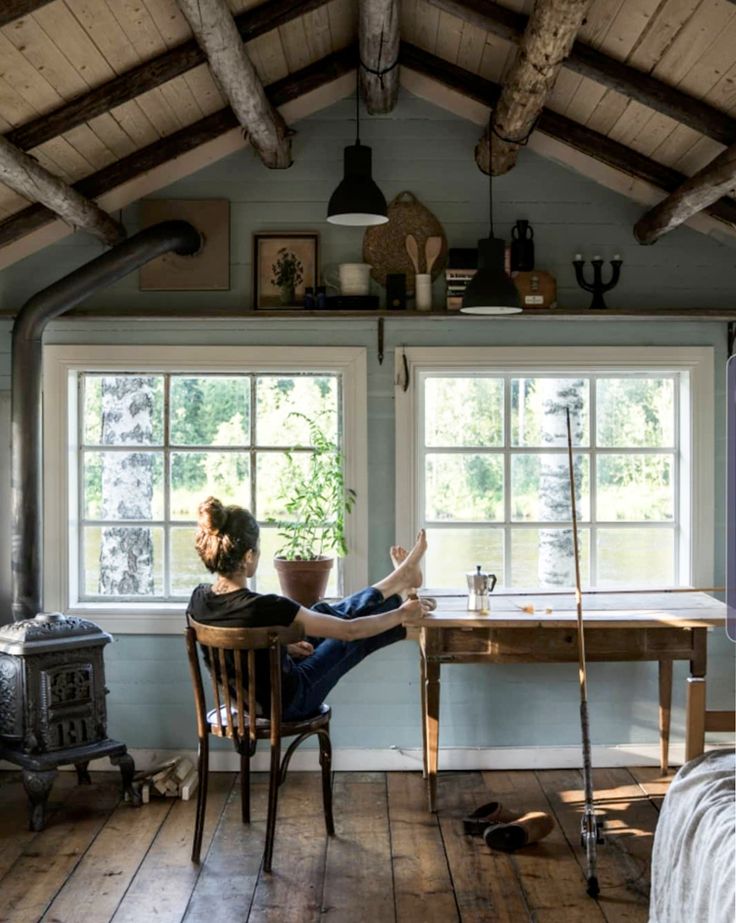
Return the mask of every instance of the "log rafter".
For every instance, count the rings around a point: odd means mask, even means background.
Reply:
[[[24,16],[28,15],[51,2],[53,0],[4,0],[0,5],[0,27],[4,26]]]
[[[634,235],[639,242],[645,244],[653,243],[662,236],[680,225],[689,218],[712,205],[723,196],[736,193],[736,144],[729,147],[697,173],[687,179],[665,199],[647,212],[634,226]]]
[[[87,231],[110,245],[120,242],[126,235],[124,228],[94,202],[40,165],[34,158],[16,148],[0,136],[0,181],[24,197],[41,205],[73,227]]]
[[[670,192],[682,185],[688,179],[685,175],[627,147],[595,131],[549,109],[543,109],[537,124],[538,130],[566,144],[631,176]],[[491,108],[496,105],[502,90],[500,85],[467,71],[402,40],[400,56],[402,65],[428,77],[465,96]],[[736,227],[736,201],[724,196],[703,210],[709,214]]]
[[[728,145],[736,141],[736,120],[724,112],[671,86],[580,41],[575,41],[569,55],[563,63],[563,67],[618,92],[719,142]],[[480,28],[513,43],[519,42],[528,22],[527,16],[486,0],[428,0],[431,4]]]
[[[260,79],[247,53],[226,0],[177,0],[178,5],[188,22],[200,46],[204,51],[214,78],[264,164],[271,168],[287,168],[292,165],[290,131],[280,114],[270,104]]]
[[[200,65],[207,60],[204,52],[195,40],[189,40],[97,87],[56,109],[12,130],[5,135],[6,139],[23,150],[29,150],[151,90]],[[260,6],[247,10],[235,17],[235,23],[243,42],[248,42],[326,4],[329,0],[270,0]]]
[[[398,98],[399,80],[398,58],[399,54],[399,13],[397,0],[359,0],[359,45],[361,66],[360,73],[361,89],[369,114],[389,113],[394,107]]]
[[[484,172],[500,176],[514,167],[520,149],[527,141],[536,124],[547,97],[553,88],[562,63],[569,53],[591,0],[537,0],[519,45],[516,58],[507,75],[502,92],[488,125],[476,148],[476,161]]]
[[[226,107],[144,148],[133,153],[77,182],[73,188],[82,195],[98,197],[195,148],[237,127],[238,122],[231,108]],[[272,106],[280,107],[337,79],[355,68],[358,60],[357,46],[351,46],[329,55],[267,86],[266,92]],[[0,223],[0,248],[55,220],[55,214],[42,205],[34,204],[12,215]]]

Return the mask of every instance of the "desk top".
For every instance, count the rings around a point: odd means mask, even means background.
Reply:
[[[583,615],[585,628],[662,628],[669,627],[686,628],[720,626],[725,625],[726,605],[708,594],[699,592],[674,593],[652,593],[583,595]],[[578,622],[574,594],[548,596],[537,594],[506,596],[491,594],[491,611],[487,614],[467,611],[467,596],[443,596],[424,589],[423,594],[434,595],[438,603],[437,609],[423,620],[422,628],[571,628]],[[534,612],[524,612],[523,607],[534,605]]]

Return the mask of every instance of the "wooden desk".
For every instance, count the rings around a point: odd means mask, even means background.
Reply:
[[[707,629],[725,624],[726,605],[703,593],[624,595],[583,595],[586,661],[657,661],[659,665],[659,721],[662,770],[668,767],[673,660],[690,661],[686,703],[686,760],[703,752],[705,730],[728,730],[733,720],[729,712],[706,712]],[[467,596],[438,597],[438,609],[426,618],[420,630],[423,748],[424,770],[427,782],[430,811],[435,811],[438,762],[440,683],[440,668],[442,663],[562,663],[578,661],[575,601],[571,596],[492,597],[492,611],[487,616],[466,611]],[[534,614],[523,613],[521,606],[530,603],[536,608]],[[595,687],[589,693],[595,701]]]

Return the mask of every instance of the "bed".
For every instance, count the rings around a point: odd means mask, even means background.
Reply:
[[[732,750],[715,750],[689,761],[676,773],[663,803],[653,845],[649,923],[732,923],[736,916],[736,752]]]

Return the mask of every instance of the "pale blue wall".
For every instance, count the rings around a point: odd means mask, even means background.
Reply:
[[[393,348],[398,345],[705,345],[714,347],[716,360],[716,453],[712,472],[716,489],[716,581],[723,580],[724,387],[726,332],[724,323],[608,322],[602,317],[587,323],[452,319],[427,321],[391,320],[386,326],[386,362],[377,363],[375,321],[188,321],[71,319],[50,325],[48,343],[221,343],[365,346],[368,352],[370,571],[373,580],[382,574],[394,528],[394,461]],[[647,249],[634,244],[630,229],[641,211],[634,203],[525,150],[515,171],[495,183],[497,233],[507,235],[515,218],[528,217],[536,229],[537,265],[557,275],[561,304],[585,307],[589,297],[576,288],[569,260],[576,251],[623,254],[622,283],[609,300],[613,307],[732,307],[736,301],[736,248],[684,228]],[[309,228],[320,230],[324,263],[360,258],[362,231],[332,228],[323,221],[326,202],[340,172],[342,145],[351,142],[352,105],[347,100],[301,123],[294,144],[296,165],[286,172],[267,172],[247,150],[160,191],[160,197],[231,199],[232,291],[207,293],[138,293],[135,274],[87,303],[112,310],[124,306],[198,305],[206,316],[208,307],[249,304],[251,277],[251,233],[256,230]],[[469,246],[486,233],[487,182],[471,164],[477,128],[413,98],[404,98],[392,116],[367,120],[360,134],[374,149],[374,175],[388,197],[409,188],[441,219],[452,245]],[[576,671],[570,666],[458,666],[443,669],[443,745],[577,745],[579,738]],[[181,638],[120,635],[107,652],[110,731],[133,747],[179,747],[193,745],[194,733],[189,682]],[[408,641],[375,656],[342,681],[329,698],[335,709],[333,735],[336,746],[414,747],[419,744],[417,651]],[[590,670],[593,734],[595,743],[656,742],[657,686],[655,665],[593,664]],[[96,241],[76,234],[0,273],[0,297],[3,308],[17,308],[28,296],[102,251]],[[733,697],[732,647],[721,636],[711,638],[709,705],[729,708]],[[0,321],[0,392],[9,388],[9,321]],[[681,734],[685,665],[676,665],[674,735]],[[8,598],[7,527],[0,534],[3,570],[0,591]],[[122,212],[126,227],[135,229],[137,212],[135,205]],[[5,485],[7,491],[7,428],[3,434]]]

